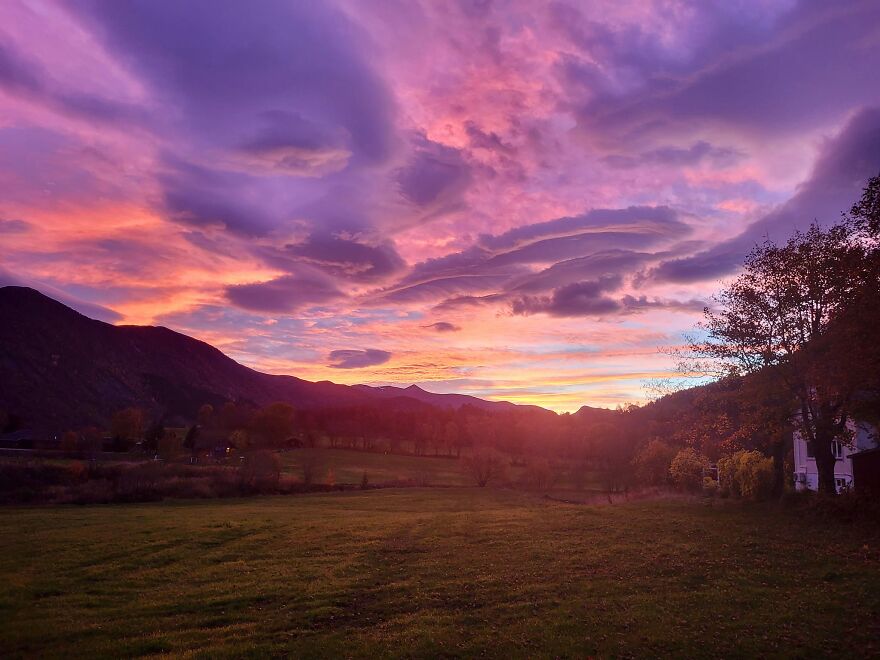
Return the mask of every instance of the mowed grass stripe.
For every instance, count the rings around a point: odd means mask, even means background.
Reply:
[[[773,506],[746,506],[688,500],[669,500],[594,507],[561,504],[513,491],[448,488],[365,491],[290,497],[89,507],[0,509],[0,650],[3,656],[147,656],[164,654],[206,656],[278,655],[376,657],[449,656],[582,656],[586,655],[801,656],[823,653],[867,656],[877,652],[880,615],[880,566],[876,532],[833,525],[828,529]]]

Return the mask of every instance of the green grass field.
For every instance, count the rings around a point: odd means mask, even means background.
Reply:
[[[365,472],[369,482],[375,484],[413,480],[435,485],[471,485],[472,481],[463,469],[461,461],[453,458],[376,453],[341,449],[322,448],[314,449],[305,448],[280,453],[286,472],[300,477],[302,462],[306,460],[315,463],[315,483],[327,483],[330,470],[336,483],[360,484]]]
[[[880,653],[880,557],[876,532],[836,525],[826,532],[801,517],[774,507],[750,507],[713,501],[669,500],[594,507],[559,504],[514,491],[449,488],[384,490],[284,497],[85,507],[0,509],[0,656],[137,656],[146,655],[342,657],[474,656],[511,657],[658,656],[868,656]]]
[[[421,456],[368,452],[346,449],[321,447],[312,449],[304,448],[280,453],[285,472],[301,479],[303,462],[310,462],[314,467],[314,482],[325,484],[332,478],[337,484],[360,484],[365,473],[369,483],[375,485],[406,482],[434,486],[472,486],[474,482],[465,465],[466,458],[459,459],[449,457]],[[575,491],[569,466],[561,465],[555,471],[556,481],[552,489],[560,494],[576,498],[582,494]],[[598,474],[591,472],[584,475],[582,489],[590,492],[601,491],[603,486]],[[507,465],[503,481],[516,484],[525,475],[525,468]]]

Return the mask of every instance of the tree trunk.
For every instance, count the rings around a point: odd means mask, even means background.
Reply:
[[[837,493],[834,473],[835,465],[835,458],[832,452],[832,442],[834,439],[834,435],[826,430],[817,428],[815,435],[812,449],[816,461],[818,476],[819,493],[827,495],[836,495]]]
[[[771,449],[774,465],[774,478],[772,495],[775,499],[781,497],[784,491],[785,483],[785,460],[788,444],[785,440],[778,438],[772,442]],[[791,439],[791,434],[789,432],[781,437]]]

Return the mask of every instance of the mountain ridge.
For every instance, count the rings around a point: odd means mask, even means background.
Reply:
[[[522,406],[509,402],[497,402],[459,394],[434,394],[414,385],[408,387],[355,385],[350,386],[324,381],[312,382],[294,376],[267,374],[238,363],[211,344],[162,326],[114,325],[90,318],[29,287],[0,286],[0,400],[0,407],[18,416],[32,428],[50,427],[56,429],[90,424],[107,425],[114,411],[133,405],[143,407],[155,417],[192,417],[202,403],[219,405],[228,400],[260,406],[280,401],[305,409],[369,405],[380,401],[394,409],[424,405],[448,409],[470,404],[487,411],[538,410],[553,413],[538,406]]]

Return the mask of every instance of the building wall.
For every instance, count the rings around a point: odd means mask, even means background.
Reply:
[[[838,491],[844,488],[853,487],[853,471],[851,455],[863,450],[875,448],[878,442],[869,426],[860,424],[851,424],[850,429],[855,435],[852,446],[841,445],[841,457],[835,462],[835,478],[838,482]],[[795,486],[797,491],[806,490],[818,490],[818,472],[815,459],[808,456],[807,443],[797,431],[793,436]]]

